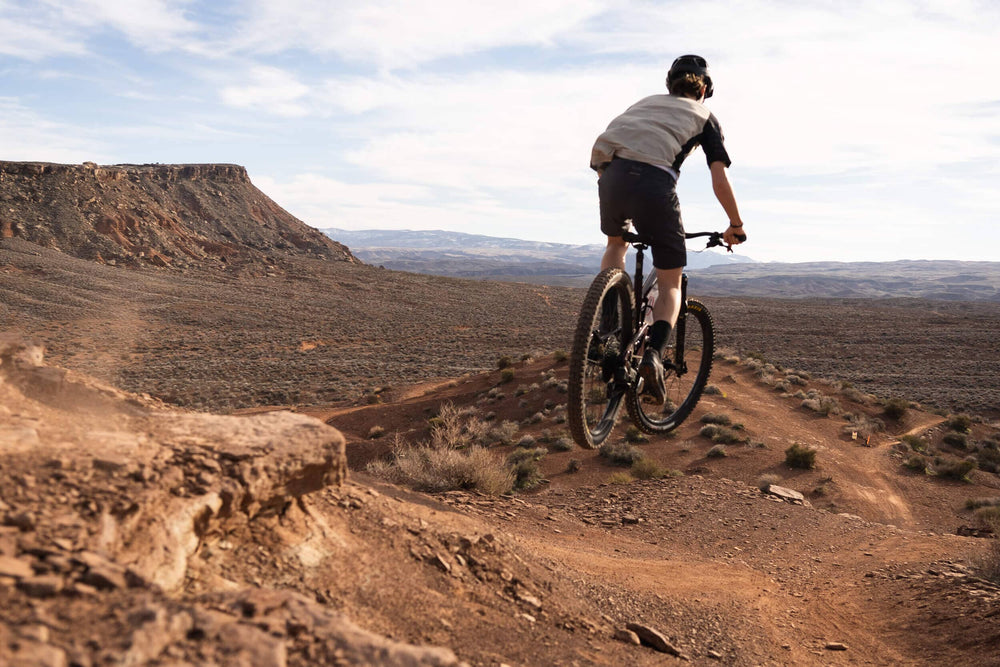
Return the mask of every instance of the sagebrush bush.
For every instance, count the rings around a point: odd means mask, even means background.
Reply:
[[[513,365],[513,359],[509,356],[505,355],[498,358],[497,363],[497,369],[501,370],[512,367]]]
[[[573,449],[574,445],[573,441],[569,438],[565,436],[560,436],[551,442],[549,446],[550,446],[552,450],[561,452],[565,451],[569,451]]]
[[[785,450],[785,464],[792,468],[803,469],[811,469],[815,467],[816,450],[810,447],[798,443],[794,443]]]
[[[385,428],[379,425],[375,425],[370,428],[367,435],[367,439],[377,439],[383,437],[385,434]]]
[[[509,383],[515,379],[516,374],[514,369],[509,367],[501,370],[500,377],[501,383]]]
[[[976,468],[977,462],[974,458],[970,457],[965,459],[946,459],[942,458],[936,459],[932,470],[934,474],[938,476],[961,481],[969,481],[968,475]]]
[[[730,444],[744,442],[746,438],[739,434],[736,429],[716,424],[707,424],[700,429],[699,434],[712,440],[712,442],[719,444]]]
[[[542,482],[543,478],[537,462],[549,452],[544,448],[538,448],[528,449],[518,448],[508,456],[507,463],[514,476],[514,488],[520,490],[528,490],[537,486]]]
[[[612,443],[606,442],[599,447],[598,452],[600,456],[605,458],[614,465],[627,466],[631,466],[644,457],[644,453],[639,449],[626,443]]]
[[[634,479],[629,472],[615,472],[608,479],[608,484],[619,485],[623,485],[631,483]]]
[[[919,472],[926,472],[926,463],[925,458],[917,454],[913,454],[906,459],[903,464],[907,469]]]
[[[841,408],[839,402],[836,398],[822,395],[814,395],[803,400],[801,406],[823,415],[836,415],[841,413]]]
[[[700,421],[705,424],[714,424],[726,426],[730,425],[732,423],[730,418],[728,415],[720,413],[706,413],[701,417]]]
[[[648,441],[648,437],[639,430],[639,428],[634,425],[630,425],[626,430],[625,437],[626,441],[630,443],[640,443]]]
[[[707,453],[706,452],[706,457],[711,458],[723,458],[728,456],[725,445],[719,444],[709,449]]]
[[[767,492],[772,485],[776,485],[780,480],[779,476],[772,474],[763,474],[758,478],[757,483],[758,488],[763,492]]]
[[[579,471],[582,464],[579,459],[570,459],[567,465],[566,472],[571,473],[575,473]]]
[[[968,436],[964,433],[952,431],[945,434],[942,439],[942,442],[955,448],[966,449],[968,445]]]
[[[713,384],[707,384],[703,391],[703,394],[708,395],[722,395],[723,393],[721,389],[717,386]]]
[[[971,418],[967,415],[963,414],[952,415],[945,421],[945,425],[949,430],[961,433],[967,433],[970,431],[972,422]]]
[[[927,441],[918,435],[906,434],[900,437],[900,441],[904,443],[917,452],[923,452],[927,451]]]
[[[487,429],[486,440],[487,444],[492,444],[509,445],[514,443],[514,439],[519,429],[519,425],[516,422],[505,420]]]
[[[883,413],[888,419],[898,420],[902,419],[906,414],[909,407],[909,403],[907,400],[899,398],[889,398],[883,404]]]
[[[655,479],[660,479],[671,475],[671,471],[649,458],[643,458],[633,464],[630,469],[630,473],[634,478],[642,480]]]
[[[1000,497],[990,497],[988,498],[970,498],[966,500],[965,507],[966,509],[973,510],[983,507],[1000,507]]]
[[[390,461],[374,461],[366,469],[372,474],[392,482],[405,485],[419,491],[438,492],[453,490],[475,490],[488,495],[499,495],[508,493],[514,488],[515,474],[493,452],[481,447],[472,447],[464,449],[436,448],[427,444],[409,446],[397,437]]]

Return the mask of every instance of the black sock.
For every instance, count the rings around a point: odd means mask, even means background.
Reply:
[[[649,338],[648,347],[657,350],[661,358],[666,347],[672,328],[671,324],[664,320],[656,320],[651,327],[651,332]]]

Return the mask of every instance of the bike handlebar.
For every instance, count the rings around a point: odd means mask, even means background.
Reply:
[[[723,240],[723,233],[719,232],[696,232],[694,233],[685,233],[685,238],[688,239],[702,237],[709,237],[705,248],[722,246],[726,248],[727,252],[732,252],[732,247]],[[650,239],[629,231],[625,231],[622,236],[623,240],[631,244],[639,244],[645,246],[652,246],[656,244]],[[737,237],[741,242],[745,240],[746,236],[742,234],[737,234]]]

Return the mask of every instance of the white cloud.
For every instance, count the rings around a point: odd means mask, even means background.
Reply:
[[[381,69],[408,69],[441,57],[461,55],[486,49],[516,45],[547,45],[601,11],[601,3],[591,0],[484,0],[473,2],[462,0],[372,0],[362,3],[319,0],[288,0],[278,3],[267,0],[252,0],[247,8],[247,17],[231,45],[236,48],[262,53],[302,50],[336,54],[345,61],[370,63]]]
[[[309,92],[309,88],[298,81],[294,75],[280,69],[272,67],[259,66],[251,69],[248,75],[248,81],[238,85],[229,85],[222,88],[220,95],[224,103],[235,107],[254,110],[261,110],[278,116],[291,117],[299,117],[307,115],[309,111],[303,100]]]
[[[107,155],[106,148],[102,142],[94,139],[90,133],[77,127],[63,124],[49,120],[23,105],[16,98],[0,97],[0,144],[3,148],[3,159],[15,161],[41,161],[63,163],[76,163],[100,160]]]
[[[191,4],[190,0],[44,0],[44,4],[57,9],[60,18],[64,23],[63,29],[90,29],[106,27],[120,32],[136,46],[147,51],[160,52],[183,46],[185,38],[197,30],[197,25],[185,16],[185,8]]]

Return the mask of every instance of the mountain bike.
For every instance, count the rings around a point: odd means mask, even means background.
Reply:
[[[570,356],[567,418],[573,438],[581,447],[591,449],[600,445],[612,431],[624,401],[631,419],[641,431],[651,434],[663,434],[677,428],[691,413],[701,396],[711,373],[714,351],[714,332],[712,318],[704,303],[687,297],[687,275],[682,275],[680,312],[663,357],[667,398],[661,405],[644,393],[638,370],[652,322],[652,310],[655,297],[656,275],[654,271],[643,281],[644,252],[653,243],[628,230],[622,238],[637,250],[634,283],[622,269],[606,268],[594,280],[589,288],[579,315]],[[706,248],[722,246],[731,251],[718,232],[687,233],[685,238],[708,237]],[[641,297],[637,300],[633,285],[642,285]]]

